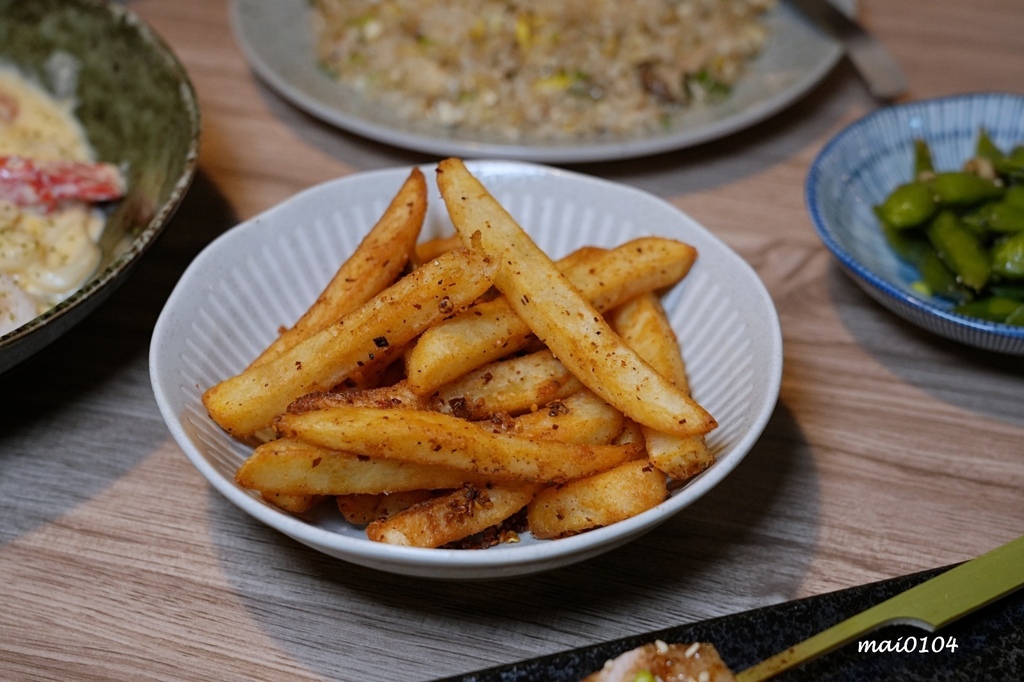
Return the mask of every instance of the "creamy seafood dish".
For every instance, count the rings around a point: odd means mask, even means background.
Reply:
[[[119,198],[124,192],[124,179],[118,167],[96,162],[83,130],[73,115],[73,103],[58,101],[14,70],[5,67],[0,70],[0,336],[14,330],[71,295],[93,274],[100,261],[99,239],[105,223],[100,204]]]

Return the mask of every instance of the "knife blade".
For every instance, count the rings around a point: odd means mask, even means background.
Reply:
[[[790,0],[803,14],[830,33],[843,44],[846,54],[874,97],[886,101],[896,99],[907,90],[907,80],[900,66],[878,39],[867,31],[861,24],[827,0]]]
[[[1007,595],[1024,586],[1024,535],[977,558],[962,564],[833,626],[735,675],[737,682],[760,682],[849,642],[882,626],[893,624],[913,625],[933,632],[954,621]]]

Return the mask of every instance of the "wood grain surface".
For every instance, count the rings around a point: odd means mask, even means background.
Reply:
[[[870,300],[841,273],[812,230],[803,202],[803,181],[815,153],[842,127],[878,106],[844,61],[810,94],[777,116],[723,140],[650,158],[573,167],[656,193],[687,212],[738,251],[758,271],[775,301],[784,333],[785,367],[780,401],[764,435],[739,467],[722,484],[666,525],[625,547],[571,568],[509,581],[457,584],[398,577],[343,563],[307,549],[246,516],[209,487],[172,440],[161,419],[150,388],[147,355],[153,324],[183,268],[206,244],[232,226],[323,180],[371,169],[436,160],[343,133],[292,108],[254,77],[232,37],[226,0],[138,0],[126,3],[170,43],[193,78],[204,116],[199,175],[173,222],[127,284],[81,325],[0,381],[0,678],[103,680],[427,680],[635,633],[726,614],[966,560],[1017,536],[1024,526],[1024,358],[984,353],[941,340],[900,320]],[[863,0],[859,14],[905,67],[911,87],[907,100],[985,89],[1024,93],[1024,15],[1019,0],[956,2]]]

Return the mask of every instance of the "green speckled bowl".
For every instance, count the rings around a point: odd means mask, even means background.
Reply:
[[[47,345],[84,317],[125,280],[135,264],[164,228],[187,190],[197,168],[200,120],[197,101],[186,71],[165,43],[144,23],[120,5],[86,0],[0,0],[0,66],[14,67],[58,96],[72,95],[78,104],[76,113],[101,160],[126,165],[128,195],[113,208],[100,244],[103,254],[98,271],[78,292],[26,325],[0,337],[0,372],[5,371]]]

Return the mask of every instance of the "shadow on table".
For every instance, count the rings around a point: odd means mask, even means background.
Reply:
[[[895,375],[919,389],[946,403],[992,418],[1024,426],[1024,389],[1024,357],[991,352],[960,344],[931,333],[904,320],[879,304],[862,291],[833,263],[829,270],[827,281],[830,296],[845,326],[863,348]]]
[[[278,645],[303,665],[327,678],[380,671],[383,660],[397,679],[428,679],[710,617],[791,599],[800,589],[816,542],[818,514],[816,475],[809,448],[788,411],[780,404],[760,441],[741,464],[715,488],[673,519],[626,546],[579,564],[538,575],[490,582],[445,582],[391,575],[336,560],[309,549],[243,515],[215,493],[210,494],[210,530],[227,579],[254,619]],[[494,643],[508,641],[499,651]]]
[[[770,166],[796,156],[816,140],[821,140],[846,111],[876,106],[844,62],[817,87],[790,107],[762,122],[723,138],[685,149],[635,159],[566,165],[573,170],[633,185],[659,196],[668,197],[715,187],[757,174]],[[437,156],[395,147],[353,134],[315,118],[294,106],[256,78],[257,87],[269,110],[297,136],[324,153],[361,171],[404,165],[429,164],[438,160]]]
[[[208,242],[235,223],[236,219],[212,183],[200,173],[170,224],[128,278],[96,311],[55,342],[2,376],[0,387],[0,489],[0,545],[56,517],[110,485],[166,440],[167,432],[153,398],[148,369],[148,348],[153,327],[167,297],[189,263]]]

